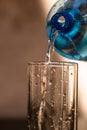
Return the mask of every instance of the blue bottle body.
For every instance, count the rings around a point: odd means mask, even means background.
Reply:
[[[79,60],[87,60],[87,0],[60,0],[53,6],[48,15],[47,20],[47,31],[48,37],[51,41],[52,43],[54,40],[54,47],[57,52],[63,56],[70,59]],[[56,30],[58,33],[57,37],[56,35],[55,42],[54,39]]]

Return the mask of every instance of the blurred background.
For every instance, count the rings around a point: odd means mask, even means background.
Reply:
[[[48,13],[50,9],[57,0],[0,0],[0,128],[1,126],[4,130],[6,126],[12,129],[14,125],[15,130],[19,128],[21,125],[21,130],[26,128],[26,126],[27,108],[28,89],[27,82],[27,63],[31,61],[45,60],[44,59],[47,48],[48,42],[47,44],[46,25],[46,18]],[[87,69],[87,63],[85,62],[78,62],[79,66],[78,78],[79,106],[79,114],[82,118],[80,119],[82,120],[84,116],[85,120],[87,117],[87,85],[86,81]],[[68,61],[68,60],[58,55],[58,58],[60,58],[60,60],[64,60]],[[13,125],[11,125],[10,121],[12,121],[13,119]],[[17,120],[19,121],[18,125],[16,120]],[[86,125],[84,130],[86,130]],[[20,119],[22,123],[20,123]],[[79,124],[81,124],[81,120]]]

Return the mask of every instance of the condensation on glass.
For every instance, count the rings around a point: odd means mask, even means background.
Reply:
[[[28,66],[28,86],[29,90],[28,95],[28,124],[29,130],[77,130],[77,105],[78,107],[77,101],[78,97],[77,90],[77,68],[78,68],[76,63],[54,62],[47,63],[43,62],[37,62],[33,63],[29,63]]]

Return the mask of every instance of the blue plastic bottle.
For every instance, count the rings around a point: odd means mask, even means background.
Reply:
[[[47,30],[48,38],[52,41],[50,42],[54,41],[55,33],[56,31],[58,34],[55,39],[54,46],[55,50],[61,55],[67,58],[75,60],[87,60],[87,0],[58,0],[53,6],[50,11],[47,18]]]

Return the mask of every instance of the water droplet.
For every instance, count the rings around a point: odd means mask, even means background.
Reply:
[[[52,84],[52,80],[49,81],[49,86],[53,85]]]
[[[73,75],[73,73],[70,74]]]
[[[52,107],[54,107],[54,101],[52,99],[51,106]]]
[[[60,121],[62,121],[62,117],[60,117]]]
[[[49,127],[53,128],[55,126],[52,125]]]
[[[74,108],[71,110],[74,111]]]
[[[40,76],[38,73],[37,75],[38,79]]]
[[[35,83],[35,86],[38,86],[38,83]]]
[[[67,105],[68,104],[64,104],[65,108]]]
[[[67,118],[69,119],[70,120],[71,120],[71,116]]]
[[[51,104],[52,109],[54,106],[54,104]]]
[[[54,73],[56,71],[54,67],[53,70]]]

